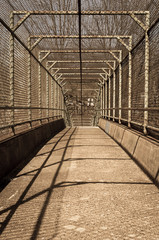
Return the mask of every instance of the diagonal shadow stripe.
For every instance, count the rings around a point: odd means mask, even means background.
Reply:
[[[4,221],[1,225],[0,230],[0,234],[3,233],[4,230],[8,224],[18,208],[21,204],[24,198],[35,181],[44,167],[51,155],[57,145],[60,141],[68,132],[71,128],[69,128],[57,141],[56,143],[43,163],[33,178],[27,186],[14,206],[6,217]]]
[[[60,163],[52,180],[52,183],[51,184],[45,200],[43,206],[36,223],[32,236],[30,239],[30,240],[34,240],[37,239],[38,234],[40,229],[41,224],[45,213],[50,200],[51,196],[52,195],[56,180],[58,176],[60,170],[62,166],[63,162],[66,152],[67,148],[72,136],[76,130],[76,128],[75,128],[69,137],[69,138],[65,147]]]
[[[129,161],[132,159],[128,158],[69,158],[64,160],[63,161],[63,162],[72,161],[78,161],[91,160],[95,160],[99,159],[97,160],[108,161]],[[13,178],[15,179],[20,177],[25,176],[38,171],[40,169],[38,168],[27,172],[14,177]],[[60,161],[44,166],[43,168],[47,168],[55,165],[60,163]]]
[[[73,187],[80,185],[95,184],[103,184],[108,185],[106,184],[113,185],[154,185],[154,183],[152,182],[130,182],[124,181],[126,182],[116,181],[105,181],[101,182],[97,181],[92,181],[88,182],[84,181],[69,181],[65,182],[61,182],[57,184],[53,185],[55,186],[51,186],[48,188],[44,189],[44,190],[37,193],[22,201],[21,204],[24,204],[46,193],[47,192],[51,191],[56,188],[60,188]],[[10,210],[16,206],[17,205],[13,205],[5,209],[0,211],[0,214],[2,214]]]

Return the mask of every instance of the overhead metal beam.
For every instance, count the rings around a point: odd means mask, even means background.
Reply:
[[[148,105],[148,93],[149,73],[149,41],[148,32],[150,24],[150,16],[149,11],[82,11],[81,10],[80,15],[127,15],[131,17],[145,32],[145,82],[144,97],[145,95],[144,101],[144,105],[145,109],[144,114],[144,132],[146,135],[147,131],[146,128],[148,124],[148,112],[146,109]],[[11,29],[13,33],[21,26],[30,15],[79,15],[79,11],[14,11],[11,13],[10,24],[10,29]],[[11,54],[11,68],[10,66],[11,80],[12,86],[10,91],[12,96],[12,91],[14,91],[14,85],[13,87],[14,77],[14,67],[13,63],[14,55],[14,38],[12,35],[12,38],[10,42]],[[21,19],[20,19],[18,23],[14,26],[14,15],[24,15],[22,14],[26,15]],[[137,16],[140,15],[146,15],[145,22],[144,24]],[[127,44],[119,37],[119,41],[126,47]],[[13,98],[11,97],[11,100],[14,105],[14,95]],[[131,52],[132,48],[129,47],[128,49],[131,54]],[[38,39],[39,43],[42,39]],[[88,36],[89,39],[92,36]],[[36,45],[34,45],[30,47],[34,47]],[[130,81],[129,83],[129,88],[130,86]],[[100,35],[97,37],[100,38]]]
[[[63,70],[77,70],[81,68],[74,68],[70,67],[70,68],[61,67],[59,68],[51,68],[54,70],[58,69]],[[106,69],[110,69],[108,68],[99,68],[93,67],[95,68],[83,68],[83,70],[98,70],[98,69],[100,70],[103,69],[101,70]]]
[[[125,36],[121,35],[81,35],[81,38],[86,39],[102,38],[107,39],[111,38],[112,39],[126,39],[132,37],[129,35],[123,35]],[[31,35],[30,38],[64,38],[77,39],[80,37],[77,35]]]
[[[149,13],[149,11],[81,11],[81,15],[128,15],[132,14],[139,15],[145,15]],[[18,15],[29,13],[32,15],[77,15],[80,13],[77,11],[13,11],[13,14]]]
[[[100,89],[83,89],[85,91],[98,91]],[[72,89],[66,89],[64,90],[73,91],[73,89]],[[78,89],[77,88],[74,90],[79,91],[82,89]]]
[[[73,77],[73,78],[67,77],[65,76],[66,81],[67,80],[71,80],[80,79],[79,77],[75,77],[77,78]],[[86,78],[82,80],[97,80],[96,76],[95,78],[89,77],[91,78]]]
[[[69,72],[71,73],[65,73],[63,72],[58,74],[69,75],[80,75],[80,73],[75,73]],[[90,73],[82,73],[83,75],[87,74],[85,75],[92,75],[101,74],[103,73],[92,73],[88,72]]]
[[[109,61],[103,60],[84,60],[81,62],[86,63],[103,63],[110,62],[111,63],[112,62],[113,64],[114,60],[107,60]],[[77,60],[57,60],[56,59],[56,63],[78,63],[81,61]],[[55,62],[55,61],[48,61],[48,63],[50,63]]]
[[[132,36],[130,35],[81,35],[80,38],[87,39],[95,39],[97,38],[102,39],[100,38],[107,39],[116,39],[124,46],[125,46],[128,51],[131,51],[132,47],[130,49],[130,42],[132,42]],[[75,39],[79,39],[79,35],[31,35],[28,40],[29,42],[29,39],[35,39],[33,38],[37,39],[35,43],[32,45],[30,50],[33,50],[38,44],[39,43],[40,43],[42,39],[53,38],[58,39],[56,38],[62,39],[67,38],[65,39],[70,38]],[[126,39],[130,40],[128,44],[123,41]]]
[[[96,49],[92,50],[94,49],[87,49],[85,50],[81,50],[82,53],[109,53],[110,51],[113,52],[113,53],[123,51],[121,50],[108,50],[102,49],[104,50],[99,49],[101,50]],[[75,50],[60,50],[54,49],[56,50],[42,50],[39,52],[44,53],[45,53],[49,51],[51,53],[79,53],[79,50],[73,49]]]

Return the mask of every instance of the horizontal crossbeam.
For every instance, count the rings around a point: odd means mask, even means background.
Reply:
[[[67,68],[63,67],[65,68],[52,68],[52,70],[60,69],[61,70],[77,70],[81,68]],[[96,70],[100,69],[99,70],[103,69],[107,69],[107,70],[110,68],[98,68],[94,67],[95,68],[82,68],[82,70]]]
[[[71,73],[73,72],[69,73],[62,73],[64,72],[60,73],[60,74],[65,75],[77,75],[82,74],[80,73]],[[82,73],[84,75],[90,75],[99,74],[103,74],[101,73]]]
[[[112,62],[113,64],[114,60],[108,60],[110,61],[102,60],[84,60],[81,62],[86,63],[101,63]],[[73,61],[75,60],[59,60],[57,61],[56,59],[56,63],[66,63],[64,62],[73,63],[79,63],[80,61],[79,60]],[[51,63],[55,61],[53,61],[48,61],[48,63]]]
[[[81,11],[80,15],[131,15],[129,14],[144,15],[149,14],[149,11]],[[30,13],[32,15],[79,15],[79,12],[77,11],[13,11],[13,13],[17,15],[18,14],[23,14]]]
[[[125,36],[121,35],[81,35],[81,38],[85,39],[84,38],[90,39],[89,38],[93,39],[91,38],[103,38],[110,39],[108,38],[116,39],[120,39],[118,38],[125,39],[132,37],[129,35],[123,35]],[[31,35],[30,38],[69,38],[78,39],[79,37],[79,35]]]
[[[95,50],[81,50],[82,53],[111,53],[109,52],[117,53],[121,53],[119,52],[123,50],[99,50],[93,49]],[[81,51],[77,50],[58,50],[54,49],[56,50],[43,50],[39,52],[44,53],[49,52],[52,53],[78,53]]]

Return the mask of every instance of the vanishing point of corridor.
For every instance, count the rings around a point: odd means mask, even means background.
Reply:
[[[118,144],[98,127],[79,127],[75,128],[66,128],[51,139],[43,146],[31,160],[12,180],[0,194],[0,220],[1,240],[34,239],[55,239],[59,240],[64,239],[70,240],[81,239],[96,240],[127,239],[158,240],[159,226],[158,203],[159,197],[157,188]]]

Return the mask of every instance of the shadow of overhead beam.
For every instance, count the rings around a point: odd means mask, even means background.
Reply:
[[[50,152],[49,150],[48,152],[40,153],[42,154],[38,154],[34,157],[37,157],[49,154]]]
[[[87,136],[85,135],[96,136],[97,134],[97,133],[90,134],[92,133],[80,134],[76,133],[76,136]],[[99,137],[100,136],[104,136],[104,134],[98,134]],[[109,135],[105,134],[105,135],[109,137],[109,139],[110,139]]]
[[[62,166],[65,155],[70,141],[73,134],[75,133],[76,129],[77,128],[75,128],[72,133],[71,133],[67,142],[61,158],[61,160],[58,167],[57,168],[56,172],[52,180],[49,190],[47,191],[47,195],[45,200],[43,204],[43,206],[36,222],[33,233],[30,239],[30,240],[34,240],[37,239],[38,234],[40,229],[41,224],[45,213],[51,197],[52,197],[52,195],[56,180],[58,176],[60,170]]]
[[[113,161],[129,161],[132,159],[128,158],[120,158],[122,159],[118,158],[69,158],[71,159],[66,159],[62,161],[64,162],[71,161],[75,161],[90,160],[98,160]],[[33,170],[32,170],[28,172],[24,173],[14,177],[12,178],[14,179],[24,176],[29,175],[31,173],[36,172],[40,169],[38,168]],[[44,166],[43,169],[53,166],[60,163],[60,161]]]
[[[57,143],[55,142],[57,141],[52,142],[50,141],[48,142],[44,145],[49,145]],[[66,140],[62,140],[59,142],[67,142],[67,138]],[[72,139],[71,138],[71,140],[72,140]]]
[[[118,148],[122,148],[120,146],[116,144],[117,145],[72,145],[68,146],[68,148],[81,147],[109,147]],[[56,152],[64,149],[63,146],[62,148],[56,149],[52,152]],[[42,156],[40,155],[42,154],[38,155],[36,156]]]
[[[118,185],[118,184],[121,185],[119,184],[124,185],[122,184],[127,185],[155,185],[151,182],[126,182],[122,181],[124,182],[120,181],[121,182],[115,181],[88,181],[90,182],[82,181],[77,181],[71,182],[73,181],[66,181],[68,182],[63,182],[60,184],[59,182],[58,186],[55,186],[56,188],[59,187],[57,188],[66,187],[75,186],[89,184],[111,184],[115,185],[113,184]],[[63,185],[63,184],[67,184],[68,185]]]
[[[62,182],[55,185],[50,188],[45,189],[42,191],[33,195],[26,199],[21,202],[21,204],[24,204],[44,194],[47,192],[52,191],[54,189],[59,188],[74,187],[82,185],[93,184],[97,184],[114,185],[155,185],[151,182],[131,182],[111,181],[102,181],[104,182],[94,181],[94,182],[92,181],[88,182],[84,181],[69,181],[65,182]],[[11,209],[15,207],[15,205],[13,205],[5,209],[0,211],[0,215],[6,212],[11,210]]]
[[[91,136],[90,138],[73,138],[70,140],[84,140],[82,139],[87,140],[91,140],[89,139],[93,140]],[[96,140],[102,140],[100,139],[104,140],[102,139],[106,140],[109,139],[115,142],[115,141],[110,138],[111,137],[105,137],[103,138],[96,138]]]
[[[1,225],[0,230],[0,234],[3,233],[3,232],[13,216],[18,208],[21,204],[26,195],[33,184],[39,175],[45,165],[46,164],[54,149],[60,141],[67,133],[71,128],[69,128],[57,141],[56,143],[50,152],[50,153],[45,160],[32,179],[27,186],[21,195],[16,203],[17,204],[14,204],[9,213],[6,217],[2,224]],[[0,214],[2,214],[2,211],[0,211]]]

